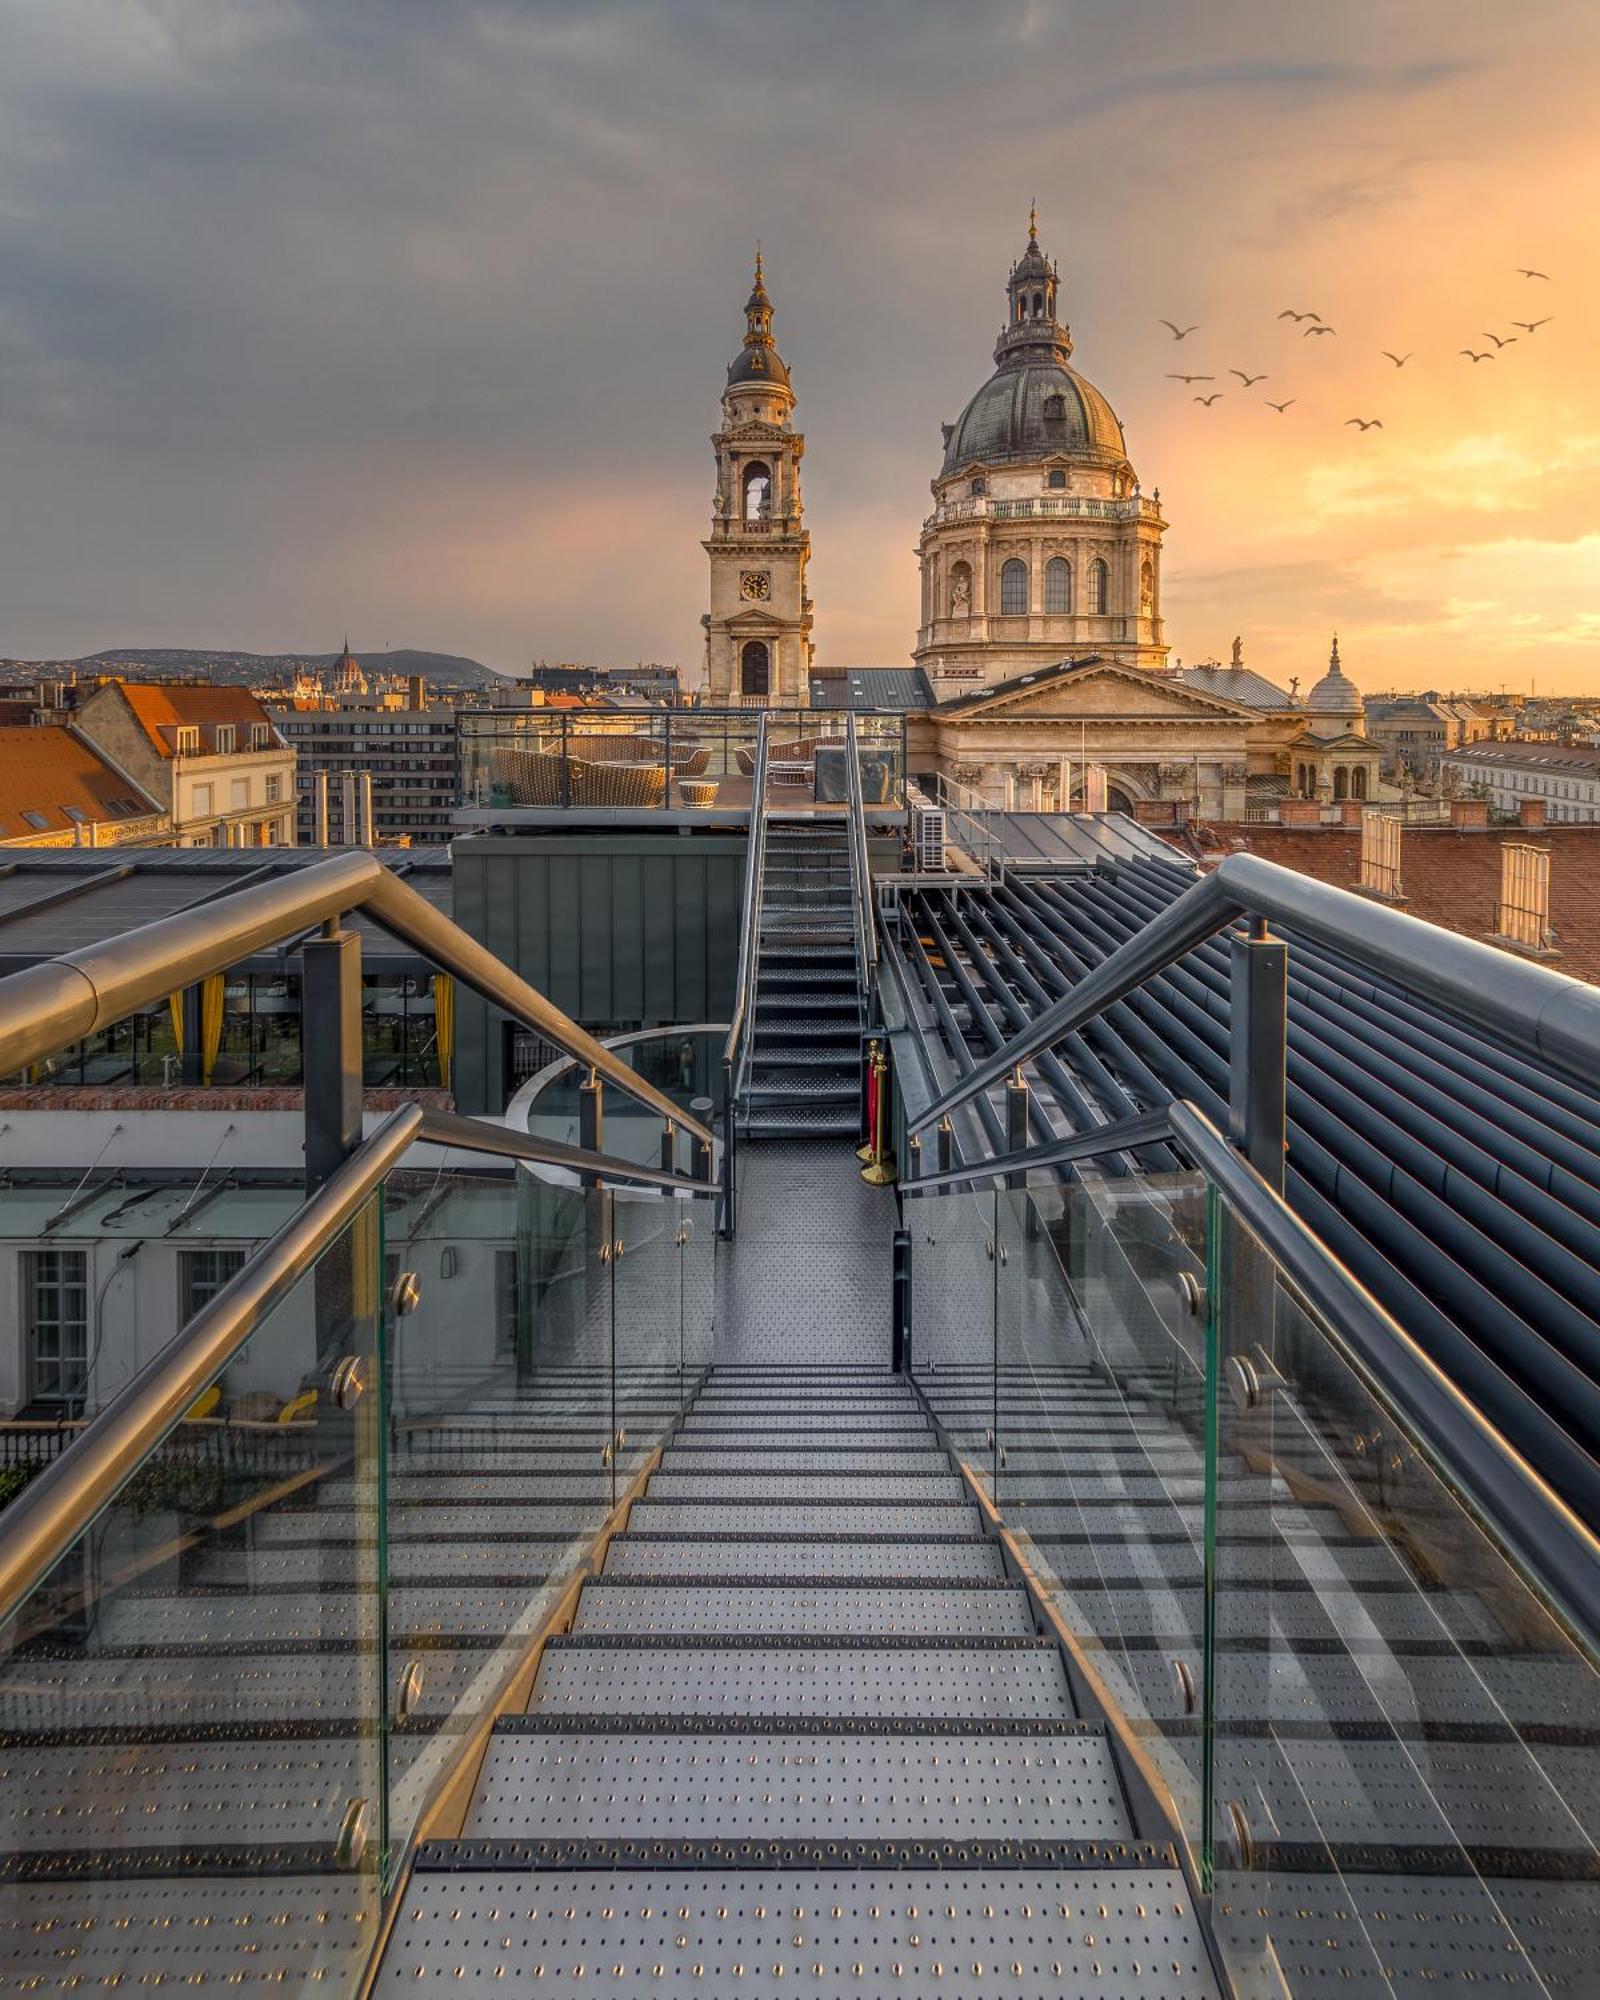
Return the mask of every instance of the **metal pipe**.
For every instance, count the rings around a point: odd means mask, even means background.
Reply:
[[[79,1039],[290,937],[357,909],[502,1011],[598,1072],[627,1095],[710,1145],[714,1136],[369,853],[357,850],[337,855],[0,979],[0,1074],[11,1074]]]
[[[1039,1168],[1048,1168],[1105,1154],[1149,1146],[1171,1137],[1171,1126],[1167,1108],[1136,1114],[1118,1123],[1063,1137],[1042,1145],[940,1171],[918,1180],[903,1182],[902,1191],[909,1196],[935,1193],[946,1187],[997,1178],[1001,1180]]]
[[[758,720],[756,756],[752,782],[749,840],[742,900],[735,998],[724,1053],[724,1064],[742,1068],[741,1053],[744,1024],[752,997],[757,950],[754,937],[755,914],[760,898],[760,879],[764,871],[765,828],[766,824],[765,797],[768,739],[768,713],[764,711]]]
[[[535,1137],[489,1121],[433,1109],[425,1109],[418,1138],[424,1142],[592,1175],[596,1180],[629,1182],[700,1197],[708,1192],[703,1182],[680,1174],[622,1160],[606,1153]]]
[[[89,1526],[277,1304],[354,1217],[418,1135],[424,1116],[417,1106],[397,1109],[179,1333],[24,1491],[8,1506],[0,1546],[0,1628],[11,1618],[31,1590]]]
[[[1179,1100],[1169,1108],[1173,1135],[1271,1256],[1283,1276],[1308,1301],[1331,1339],[1345,1346],[1360,1373],[1370,1379],[1472,1505],[1591,1652],[1600,1652],[1600,1541],[1274,1191],[1193,1106]]]

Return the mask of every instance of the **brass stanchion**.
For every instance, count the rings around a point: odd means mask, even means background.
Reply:
[[[875,1052],[870,1061],[874,1080],[874,1114],[872,1158],[861,1170],[861,1178],[871,1186],[891,1185],[895,1178],[894,1160],[886,1151],[885,1137],[888,1091],[888,1061],[880,1045],[874,1045]]]
[[[881,1052],[881,1043],[873,1038],[869,1043],[865,1067],[865,1128],[868,1141],[856,1149],[856,1157],[863,1163],[871,1162],[875,1156],[874,1136],[877,1129],[876,1113],[880,1078],[878,1068]]]

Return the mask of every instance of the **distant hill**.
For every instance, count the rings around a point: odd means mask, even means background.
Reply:
[[[239,651],[199,649],[111,648],[75,661],[51,662],[54,667],[76,666],[90,671],[112,667],[140,667],[206,678],[224,684],[244,684],[281,678],[301,668],[325,668],[338,657],[337,653],[262,655]],[[355,656],[372,672],[399,675],[421,674],[427,680],[474,686],[494,686],[504,677],[475,659],[416,649],[400,648],[364,654],[357,647]]]

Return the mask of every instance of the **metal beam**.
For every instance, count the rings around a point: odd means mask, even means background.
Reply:
[[[1172,1138],[1168,1111],[1165,1107],[1039,1146],[946,1169],[920,1179],[902,1183],[902,1194],[918,1195],[976,1181],[1024,1175],[1034,1168],[1048,1168],[1109,1153],[1137,1149]]]
[[[604,1182],[622,1181],[703,1197],[708,1191],[703,1181],[645,1165],[623,1161],[615,1156],[536,1137],[488,1121],[427,1108],[419,1137],[424,1142],[560,1168]]]

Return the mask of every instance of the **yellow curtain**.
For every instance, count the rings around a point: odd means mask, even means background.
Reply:
[[[202,1079],[207,1086],[211,1083],[222,1037],[225,989],[224,975],[211,975],[202,982],[201,997],[202,1057]]]
[[[436,1047],[441,1083],[446,1089],[450,1086],[453,1053],[454,997],[453,979],[449,975],[435,974],[432,980],[436,1030]]]
[[[184,1010],[183,995],[181,991],[169,996],[169,1009],[175,1048],[178,1054],[182,1056],[184,1049]]]

